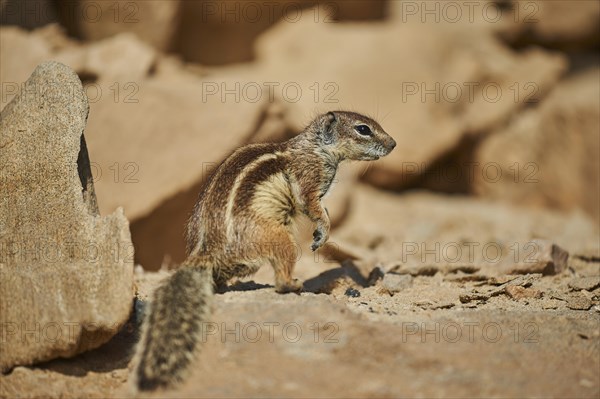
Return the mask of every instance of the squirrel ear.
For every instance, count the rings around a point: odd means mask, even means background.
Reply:
[[[325,115],[325,119],[323,129],[323,136],[325,144],[329,144],[333,143],[334,139],[334,130],[333,128],[335,123],[337,119],[334,113],[333,112],[329,112]]]
[[[336,121],[336,117],[334,113],[332,112],[328,112],[326,115],[327,119],[329,123],[332,123]]]

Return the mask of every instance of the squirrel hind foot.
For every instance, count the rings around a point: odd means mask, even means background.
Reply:
[[[292,279],[292,280],[288,282],[282,283],[276,285],[276,290],[277,292],[282,294],[289,293],[298,293],[298,294],[302,291],[303,287],[303,283],[298,279]]]

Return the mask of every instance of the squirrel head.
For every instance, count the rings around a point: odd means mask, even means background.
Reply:
[[[366,116],[357,113],[344,111],[333,111],[319,116],[316,120],[316,126],[317,138],[320,142],[321,147],[341,160],[345,159],[354,160],[376,160],[390,153],[396,146],[395,140],[385,132],[381,126],[374,120]]]

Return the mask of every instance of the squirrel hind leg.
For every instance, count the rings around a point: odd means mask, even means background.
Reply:
[[[142,327],[142,335],[136,350],[137,361],[134,375],[136,389],[142,391],[151,391],[160,388],[172,387],[182,380],[188,372],[190,364],[194,359],[200,345],[203,325],[210,313],[210,304],[213,293],[211,268],[200,268],[182,267],[155,291]]]
[[[213,269],[213,277],[215,289],[217,292],[221,292],[225,290],[229,281],[233,278],[243,278],[251,275],[257,272],[260,267],[260,263],[257,263],[255,259],[251,260],[243,259],[239,259],[229,259],[223,262],[226,266],[215,266]]]
[[[273,247],[268,259],[274,270],[275,278],[275,285],[276,291],[280,293],[297,292],[302,290],[303,285],[300,280],[293,278],[293,271],[300,252],[299,248],[289,231],[283,227],[271,233],[271,239],[279,244],[275,247]]]

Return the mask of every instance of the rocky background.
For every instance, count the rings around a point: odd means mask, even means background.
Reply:
[[[311,397],[550,396],[596,397],[600,396],[600,4],[595,1],[296,1],[252,2],[231,1],[1,0],[0,5],[0,337],[0,397],[124,397],[141,315],[149,294],[184,258],[183,228],[205,177],[230,151],[246,143],[284,140],[298,133],[317,113],[346,108],[374,116],[399,144],[392,154],[381,161],[343,166],[327,204],[334,226],[329,245],[314,255],[309,250],[310,224],[300,230],[301,249],[296,274],[306,282],[302,295],[275,295],[268,267],[216,297],[213,332],[193,375],[179,390],[163,394],[178,397]]]

